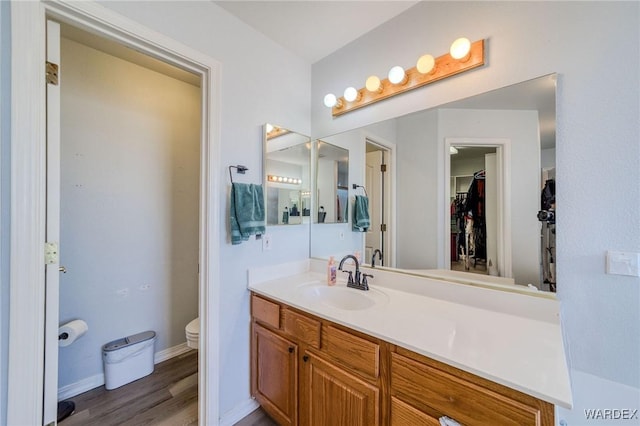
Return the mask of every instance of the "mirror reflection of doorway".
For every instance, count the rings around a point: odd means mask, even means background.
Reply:
[[[375,258],[375,265],[392,266],[391,261],[392,257],[390,239],[391,192],[390,165],[391,150],[368,139],[366,139],[366,146],[365,185],[369,201],[371,225],[365,235],[364,263],[371,263]],[[379,255],[375,250],[381,251]]]
[[[450,192],[451,224],[449,233],[451,242],[450,265],[451,270],[488,275],[498,275],[496,266],[497,252],[497,178],[496,147],[478,146],[450,146]]]

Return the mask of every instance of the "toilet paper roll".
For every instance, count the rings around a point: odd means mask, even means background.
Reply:
[[[88,331],[88,326],[86,322],[82,320],[73,320],[59,327],[58,336],[59,334],[59,346],[62,347],[68,346],[74,342]]]

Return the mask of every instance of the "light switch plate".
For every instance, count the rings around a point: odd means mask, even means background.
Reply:
[[[606,273],[610,274],[640,277],[640,253],[633,252],[611,251],[607,251],[606,260]]]

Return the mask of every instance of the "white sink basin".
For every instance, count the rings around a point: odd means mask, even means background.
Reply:
[[[319,302],[327,306],[344,310],[362,310],[370,308],[376,305],[385,304],[388,300],[388,296],[384,293],[376,289],[371,289],[367,291],[349,288],[343,283],[339,283],[334,286],[329,286],[325,283],[317,281],[300,285],[297,289],[300,295],[309,301]]]

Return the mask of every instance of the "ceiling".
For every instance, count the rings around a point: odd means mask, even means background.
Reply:
[[[332,53],[371,30],[415,5],[419,1],[345,1],[323,0],[255,1],[230,0],[213,2],[277,43],[312,64]]]

